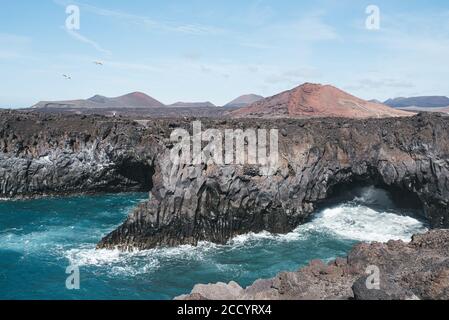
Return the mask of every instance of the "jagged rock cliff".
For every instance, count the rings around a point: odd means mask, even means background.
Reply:
[[[296,272],[283,272],[272,279],[258,280],[252,285],[244,289],[234,282],[227,284],[222,283],[196,286],[189,295],[177,297],[181,300],[284,300],[321,299],[392,300],[423,299],[435,300],[440,299],[445,300],[449,299],[449,234],[449,230],[435,230],[423,235],[414,236],[412,242],[407,244],[401,241],[391,241],[385,244],[377,243],[357,245],[346,258],[339,258],[327,264],[319,260],[312,261],[308,266]]]
[[[98,248],[144,249],[168,245],[195,244],[202,240],[218,243],[225,243],[236,235],[264,230],[275,233],[285,233],[291,231],[309,217],[319,203],[329,197],[335,191],[357,182],[368,183],[383,186],[407,202],[416,199],[422,205],[424,214],[431,226],[437,228],[449,226],[448,202],[449,198],[449,166],[448,119],[439,115],[420,115],[410,118],[358,120],[330,119],[300,120],[231,120],[206,123],[215,128],[279,128],[281,133],[279,142],[280,166],[276,173],[270,176],[262,176],[257,166],[230,165],[226,166],[208,165],[171,165],[167,152],[158,156],[160,167],[153,180],[152,199],[140,205],[123,225],[99,242]]]
[[[103,117],[94,117],[43,115],[3,111],[0,115],[0,197],[7,198],[94,192],[109,192],[143,190],[151,190],[151,180],[155,156],[158,152],[158,143],[149,132],[142,131],[138,124],[125,120],[113,120]]]
[[[332,195],[335,191],[357,182],[363,182],[382,186],[408,201],[415,198],[422,206],[425,217],[433,227],[449,227],[448,201],[449,197],[448,170],[449,140],[449,119],[438,115],[422,115],[406,118],[359,120],[342,119],[284,120],[219,120],[203,119],[204,128],[226,129],[231,128],[276,128],[280,130],[279,141],[280,162],[278,170],[271,176],[261,176],[260,167],[252,165],[177,165],[170,162],[170,150],[174,145],[168,140],[173,128],[190,129],[191,119],[151,120],[140,124],[130,120],[101,117],[47,115],[17,112],[0,112],[0,197],[7,198],[90,192],[152,190],[150,199],[138,206],[123,225],[99,242],[98,248],[144,249],[167,245],[194,244],[202,240],[224,243],[236,235],[265,230],[276,233],[288,233],[307,219],[319,203]]]

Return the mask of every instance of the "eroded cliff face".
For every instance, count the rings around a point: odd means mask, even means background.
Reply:
[[[224,244],[236,235],[264,230],[275,233],[288,233],[305,221],[321,202],[343,187],[359,182],[383,186],[408,200],[410,195],[414,195],[423,207],[424,216],[434,228],[449,227],[448,201],[449,197],[448,170],[449,140],[449,119],[439,115],[420,115],[410,118],[355,120],[342,119],[284,120],[203,120],[203,128],[226,129],[279,129],[279,169],[271,176],[263,176],[258,165],[177,165],[170,161],[171,148],[170,133],[176,128],[191,129],[192,120],[188,119],[149,120],[145,123],[97,116],[63,116],[4,111],[0,113],[0,197],[9,198],[94,192],[122,192],[140,190],[151,190],[150,199],[138,206],[121,227],[104,238],[99,244],[99,248],[143,249],[184,244],[194,244],[203,240]]]
[[[152,199],[140,205],[122,226],[104,238],[99,244],[98,248],[147,249],[159,246],[171,246],[208,241],[223,243],[240,234],[265,230],[274,233],[290,232],[309,217],[319,203],[344,186],[357,182],[379,185],[392,190],[401,197],[416,196],[423,208],[424,216],[434,228],[449,227],[448,201],[449,197],[449,166],[448,119],[439,115],[419,115],[411,118],[357,120],[339,119],[288,120],[231,120],[207,121],[205,127],[222,128],[278,128],[281,134],[279,143],[280,165],[276,173],[270,176],[262,176],[258,166],[229,165],[225,166],[209,165],[173,165],[169,160],[169,149],[157,155],[158,169],[153,177],[154,186],[151,192]],[[176,125],[189,126],[187,122]]]
[[[449,250],[447,244],[449,240],[449,230],[435,230],[426,234],[414,236],[412,242],[392,241],[385,243],[359,244],[344,258],[339,258],[327,264],[319,260],[312,261],[309,265],[295,272],[284,272],[271,279],[259,279],[252,285],[244,289],[234,282],[227,284],[222,283],[205,285],[196,285],[190,294],[178,297],[179,300],[289,300],[320,299],[395,300],[427,299],[434,300],[449,300]]]
[[[2,111],[0,115],[0,198],[29,197],[47,195],[59,195],[79,193],[112,192],[150,190],[152,186],[151,176],[154,170],[154,160],[160,146],[151,133],[144,130],[136,123],[126,120],[113,120],[103,117],[61,116]]]

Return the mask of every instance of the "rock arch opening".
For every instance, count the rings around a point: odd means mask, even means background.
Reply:
[[[356,202],[370,208],[377,210],[386,210],[400,214],[404,214],[416,218],[428,225],[430,222],[426,213],[426,209],[423,203],[417,194],[402,186],[394,184],[387,184],[383,179],[381,175],[375,173],[371,175],[352,175],[348,178],[333,182],[328,189],[327,197],[316,204],[317,209],[321,209],[337,205],[348,202]]]
[[[116,170],[119,175],[125,178],[127,186],[126,188],[129,190],[148,192],[153,188],[153,176],[155,172],[154,166],[150,163],[145,161],[141,161],[137,159],[127,158],[120,162]]]

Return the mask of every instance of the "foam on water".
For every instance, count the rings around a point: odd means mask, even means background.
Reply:
[[[419,220],[389,212],[380,212],[365,206],[351,204],[347,204],[324,210],[318,213],[312,221],[299,227],[292,232],[284,235],[274,234],[265,231],[260,233],[250,233],[233,238],[227,245],[219,245],[207,242],[202,242],[196,247],[186,245],[173,248],[163,248],[132,252],[122,252],[118,250],[95,250],[91,245],[84,248],[70,250],[65,254],[71,263],[81,266],[90,265],[111,265],[116,267],[115,271],[130,274],[137,274],[151,271],[159,267],[163,261],[171,260],[176,261],[182,260],[203,261],[220,252],[227,251],[239,250],[243,247],[251,246],[255,248],[259,246],[305,241],[313,234],[330,234],[335,237],[339,237],[343,239],[370,242],[386,242],[390,240],[397,240],[410,241],[413,234],[426,232],[427,228]],[[137,270],[131,270],[124,265],[132,265],[132,260],[146,260],[149,266],[141,267]]]
[[[67,258],[71,265],[84,266],[92,266],[103,267],[108,266],[112,268],[114,274],[134,275],[143,274],[154,271],[165,261],[176,261],[183,260],[192,262],[196,261],[200,262],[207,259],[207,254],[220,247],[210,242],[201,242],[196,246],[185,245],[171,248],[160,248],[148,250],[125,252],[118,250],[104,250],[106,249],[96,250],[91,243],[84,245],[79,248],[69,250],[64,253],[65,258]]]
[[[377,241],[378,242],[386,242],[390,240],[397,240],[410,241],[412,236],[417,233],[422,233],[427,231],[426,227],[419,221],[408,216],[403,216],[389,212],[380,212],[365,206],[357,205],[344,205],[333,208],[326,209],[319,213],[314,221],[310,222],[312,227],[325,232],[330,232],[343,238],[369,242]]]
[[[306,240],[309,235],[314,232],[330,233],[344,239],[369,242],[386,242],[390,240],[400,240],[409,242],[414,234],[427,232],[428,230],[423,222],[411,217],[412,212],[396,212],[394,204],[385,190],[372,187],[362,188],[359,196],[354,196],[353,200],[344,203],[330,208],[324,209],[319,212],[315,213],[313,218],[310,222],[300,226],[292,232],[284,235],[276,235],[265,231],[257,234],[253,233],[238,236],[231,240],[230,244],[237,246],[253,242],[266,240],[282,242],[288,242],[302,240]]]
[[[189,292],[194,284],[235,280],[244,285],[250,285],[255,279],[271,277],[280,271],[296,269],[311,259],[320,258],[327,261],[341,255],[345,255],[357,241],[387,241],[391,239],[409,240],[413,234],[427,231],[425,225],[418,220],[398,213],[392,206],[387,194],[376,189],[368,188],[351,201],[317,212],[311,221],[284,235],[277,235],[266,232],[239,235],[224,246],[201,241],[196,247],[186,245],[173,248],[161,248],[143,251],[123,252],[116,250],[95,250],[96,242],[122,222],[131,208],[147,195],[115,195],[93,198],[51,199],[46,202],[41,200],[0,204],[0,286],[7,288],[5,292],[0,291],[0,298],[21,298],[21,292],[27,290],[26,281],[36,281],[36,274],[51,275],[45,283],[56,299],[71,297],[60,283],[53,283],[55,278],[65,280],[65,268],[69,265],[78,265],[83,275],[83,285],[88,287],[81,298],[146,298],[169,299],[177,295]],[[48,298],[48,292],[28,293],[24,298]],[[123,288],[119,296],[114,296],[117,287]],[[18,280],[23,287],[17,286]],[[14,290],[20,291],[13,295]],[[23,279],[24,275],[30,279]]]

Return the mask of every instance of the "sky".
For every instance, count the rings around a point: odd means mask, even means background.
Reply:
[[[331,84],[362,98],[384,100],[391,97],[429,95],[449,95],[449,62],[449,2],[445,0],[424,1],[396,0],[319,0],[315,1],[295,0],[135,0],[83,0],[77,1],[55,0],[21,0],[17,1],[2,1],[0,12],[0,107],[9,108],[28,107],[42,100],[64,100],[90,97],[97,94],[113,97],[136,91],[142,91],[167,104],[179,101],[210,101],[218,105],[223,105],[240,95],[252,93],[268,96],[293,88],[305,82]],[[65,11],[68,5],[76,5],[80,11],[79,30],[65,23],[69,15]],[[366,10],[369,5],[378,6],[380,19],[378,29],[367,28],[366,21],[372,14]],[[104,65],[97,65],[93,61],[100,61]]]

